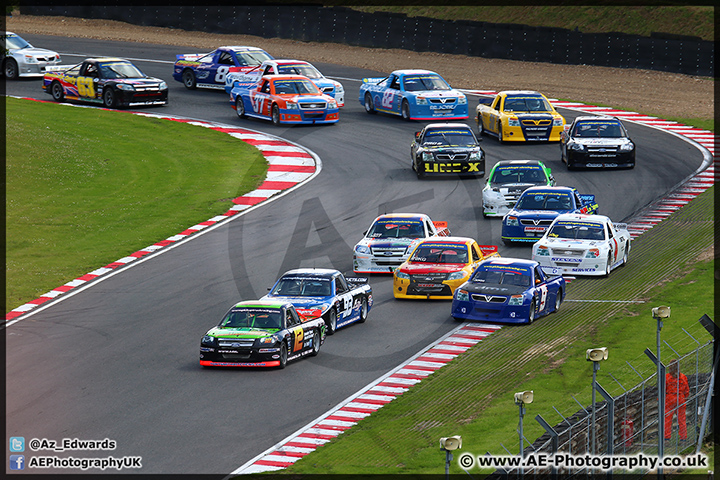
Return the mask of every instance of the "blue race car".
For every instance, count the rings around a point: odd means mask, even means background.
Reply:
[[[545,231],[556,217],[563,213],[573,213],[592,214],[597,213],[598,205],[595,201],[595,195],[581,195],[574,187],[552,186],[529,187],[524,191],[513,208],[503,217],[501,238],[506,245],[515,242],[535,242],[542,237]]]
[[[268,53],[258,47],[238,46],[223,46],[210,53],[190,54],[177,54],[173,72],[173,78],[182,83],[189,89],[203,88],[218,89],[225,89],[225,78],[229,72],[247,72],[267,60],[274,59]]]
[[[372,290],[365,277],[353,278],[348,278],[335,269],[304,268],[287,271],[261,300],[282,300],[292,303],[299,314],[309,320],[317,318],[323,318],[326,325],[327,334],[332,335],[337,329],[356,322],[361,323],[365,321],[373,303]]]
[[[550,270],[543,270],[539,263],[531,260],[507,258],[497,258],[483,262],[476,268],[468,281],[460,286],[454,293],[451,309],[451,316],[458,321],[483,321],[505,323],[532,323],[535,319],[557,311],[563,301],[566,289],[566,283],[564,279]]]
[[[440,75],[431,71],[414,69],[412,70],[398,70],[383,78],[364,78],[360,87],[359,100],[368,113],[382,112],[401,116],[405,120],[464,120],[469,117],[467,97],[461,92],[452,88]]]

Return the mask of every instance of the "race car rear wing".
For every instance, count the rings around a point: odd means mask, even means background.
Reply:
[[[498,252],[498,247],[494,245],[479,245],[479,247],[484,257],[500,257],[499,253]]]
[[[210,52],[208,52],[204,53],[184,54],[176,54],[176,61],[180,60],[193,61],[197,60],[202,57],[208,54]]]
[[[371,83],[376,84],[388,77],[370,77],[368,78],[363,78],[363,83]]]
[[[543,266],[539,266],[545,275],[549,277],[553,277],[562,276],[562,272],[560,267]]]

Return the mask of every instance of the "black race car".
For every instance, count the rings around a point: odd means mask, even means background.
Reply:
[[[470,127],[461,123],[434,123],[428,125],[421,131],[415,133],[415,139],[411,145],[411,152],[412,168],[419,178],[428,175],[463,175],[484,177],[485,171],[485,153],[481,148],[475,135]]]
[[[165,81],[147,76],[128,60],[109,57],[105,58],[90,58],[75,66],[48,66],[44,75],[42,88],[57,101],[76,100],[103,104],[106,108],[124,107],[142,105],[165,105],[168,99],[168,87]]]
[[[298,314],[293,305],[284,301],[256,300],[241,302],[233,306],[223,317],[219,324],[208,331],[202,338],[200,348],[200,365],[204,367],[275,367],[284,368],[289,361],[309,356],[317,355],[326,335],[325,322],[320,318],[308,319]]]
[[[562,161],[571,169],[576,167],[599,168],[635,168],[635,145],[621,121],[615,117],[609,116],[580,116],[575,119],[571,125],[566,125],[561,135],[560,149]]]

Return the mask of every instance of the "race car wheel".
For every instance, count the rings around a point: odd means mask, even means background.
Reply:
[[[283,341],[280,348],[280,356],[278,368],[280,369],[284,369],[286,367],[288,359],[288,348],[286,343],[283,339]]]
[[[502,123],[500,122],[499,121],[497,125],[498,135],[498,140],[501,144],[502,143],[504,142],[503,138]]]
[[[5,62],[3,69],[4,74],[8,80],[15,80],[19,78],[19,71],[17,63],[14,59],[8,58]]]
[[[425,165],[421,164],[417,164],[413,163],[413,170],[414,168],[416,174],[419,179],[424,178],[423,166]]]
[[[535,312],[535,302],[533,299],[530,306],[528,320],[528,324],[532,324],[534,322],[536,313]]]
[[[51,84],[51,94],[54,100],[58,102],[62,102],[64,99],[64,90],[61,84],[57,81],[56,81]]]
[[[328,335],[333,335],[337,328],[337,313],[335,308],[331,308],[328,313],[326,320],[327,332]]]
[[[196,89],[196,78],[194,73],[191,69],[187,69],[183,71],[182,77],[183,83],[187,89],[192,89],[190,90]]]
[[[556,313],[559,309],[562,302],[562,291],[560,288],[557,293],[557,294],[554,307],[554,312],[552,313]]]
[[[272,106],[271,113],[272,123],[277,126],[281,125],[280,124],[280,115],[279,108],[276,103]]]
[[[606,265],[605,271],[602,277],[606,277],[610,274],[612,266],[612,253],[611,251],[608,255]]]
[[[478,130],[478,137],[480,137],[485,134],[485,130],[483,125],[482,118],[479,114],[477,118]],[[480,138],[477,139],[480,140]]]
[[[313,335],[313,339],[312,352],[311,350],[310,356],[317,356],[319,352],[320,348],[320,335],[319,330],[315,330]]]
[[[370,93],[366,93],[365,95],[364,102],[364,106],[367,113],[372,114],[376,113],[376,111],[374,107],[374,103],[372,99],[372,97]]]
[[[624,252],[623,259],[621,266],[625,266],[627,264],[629,256],[629,251],[630,247],[629,243],[626,243]]]
[[[240,118],[245,118],[245,109],[244,102],[241,96],[237,94],[235,102],[237,116]]]
[[[409,105],[407,101],[408,100],[403,100],[401,107],[401,115],[403,119],[403,120],[408,121],[410,120],[410,112]]]
[[[106,87],[106,88],[103,93],[103,103],[106,108],[112,108],[114,107],[116,102],[115,97],[115,92],[111,89],[113,88]]]
[[[363,323],[365,322],[367,318],[368,308],[367,298],[366,297],[362,297],[361,301],[360,310],[360,316],[358,322],[359,323]]]

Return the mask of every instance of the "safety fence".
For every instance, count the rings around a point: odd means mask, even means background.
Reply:
[[[534,418],[547,430],[544,434],[523,450],[523,457],[539,454],[550,456],[564,455],[581,456],[636,456],[640,454],[657,457],[666,457],[698,453],[703,441],[713,430],[712,407],[717,359],[717,350],[713,339],[702,345],[692,338],[699,345],[692,351],[682,356],[677,355],[680,371],[686,376],[689,389],[687,396],[678,394],[671,385],[663,389],[666,367],[662,366],[661,387],[665,393],[665,415],[659,408],[657,373],[645,377],[628,363],[641,380],[627,391],[616,379],[624,393],[612,396],[597,382],[597,391],[605,398],[594,405],[584,406],[576,401],[581,409],[567,418],[554,409],[564,420],[551,427],[540,414]],[[528,466],[526,461],[523,469],[499,469],[488,478],[526,478],[530,475],[554,476],[559,474],[565,479],[600,473],[587,464],[573,467],[557,468],[557,462],[549,462],[547,466]],[[645,474],[650,468],[639,467],[633,470],[613,469],[612,474]],[[663,422],[664,436],[661,453],[659,439],[659,422]],[[670,397],[681,397],[681,401],[674,403]],[[513,454],[503,445],[509,456]],[[645,354],[653,358],[652,352]]]
[[[261,5],[257,6],[209,6],[199,5],[169,6],[113,5],[110,1],[95,5],[70,6],[56,5],[20,5],[20,13],[32,15],[49,15],[116,20],[136,25],[165,27],[224,34],[238,34],[318,42],[330,42],[374,48],[397,48],[420,52],[426,51],[482,57],[561,64],[635,68],[714,77],[714,42],[695,37],[656,33],[648,37],[621,33],[585,33],[568,29],[458,20],[454,21],[384,12],[367,13],[344,7]]]

